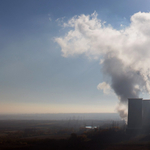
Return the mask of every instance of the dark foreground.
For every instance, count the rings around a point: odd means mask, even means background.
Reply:
[[[99,124],[99,128],[87,129],[83,124],[87,124],[91,121],[85,121],[84,123],[78,120],[62,121],[33,121],[35,120],[29,121],[8,121],[0,121],[0,150],[30,150],[30,149],[34,150],[127,150],[125,149],[134,150],[150,150],[150,134],[136,135],[132,135],[126,134],[124,125],[119,123],[114,123],[98,121],[90,122],[93,124]]]

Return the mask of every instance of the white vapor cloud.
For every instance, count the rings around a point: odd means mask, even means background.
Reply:
[[[108,94],[109,94],[111,89],[110,85],[105,82],[101,82],[103,83],[99,83],[97,87],[98,90],[103,90],[103,93]]]
[[[124,29],[118,30],[109,25],[106,26],[105,23],[98,19],[98,15],[95,11],[92,15],[85,15],[75,16],[65,23],[63,21],[63,27],[69,27],[68,33],[64,36],[55,38],[55,41],[60,45],[63,57],[67,57],[75,55],[85,54],[87,57],[95,59],[101,59],[102,70],[105,75],[110,79],[109,84],[117,96],[120,102],[119,104],[126,104],[128,97],[139,97],[139,95],[142,91],[150,93],[150,58],[150,13],[143,12],[139,12],[132,15],[130,19],[131,21],[130,25],[126,27],[124,25]],[[99,85],[98,88],[104,90],[108,88],[107,83],[105,86],[106,88],[102,88],[102,85]],[[124,116],[122,111],[120,109],[121,116]]]

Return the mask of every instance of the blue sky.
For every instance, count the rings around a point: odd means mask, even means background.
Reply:
[[[139,11],[148,13],[150,10],[150,2],[147,0],[134,0],[130,1],[116,0],[62,0],[12,0],[2,0],[0,3],[0,60],[0,104],[0,113],[45,113],[88,112],[86,113],[95,112],[116,112],[116,108],[119,102],[118,98],[113,90],[109,93],[103,93],[103,90],[98,90],[97,87],[99,83],[109,81],[102,71],[102,65],[99,64],[102,56],[98,59],[92,59],[83,54],[64,57],[61,45],[54,39],[59,38],[64,38],[72,28],[70,27],[63,27],[63,23],[67,23],[72,17],[82,15],[80,14],[91,15],[94,11],[98,14],[97,19],[103,20],[102,22],[106,21],[106,26],[111,25],[114,30],[119,30],[130,25],[130,17],[136,13],[141,12]]]

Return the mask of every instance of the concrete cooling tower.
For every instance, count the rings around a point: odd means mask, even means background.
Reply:
[[[143,106],[142,104],[143,108],[143,116],[141,117],[143,117],[142,121],[142,125],[144,129],[146,129],[150,128],[150,100],[143,100]]]
[[[128,101],[128,121],[127,132],[132,133],[132,132],[135,133],[143,131],[150,131],[150,104],[150,100],[144,100],[141,98],[129,98]]]
[[[138,98],[134,99],[128,99],[128,130],[138,130],[142,128],[142,98],[138,99]]]

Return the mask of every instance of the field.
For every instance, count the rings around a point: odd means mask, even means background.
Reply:
[[[108,150],[118,150],[123,149],[121,150],[127,149],[140,150],[138,149],[146,150],[150,148],[150,138],[149,134],[145,135],[132,135],[126,134],[126,126],[124,122],[122,121],[113,122],[115,121],[85,120],[0,120],[0,150],[17,149],[22,149],[24,150],[29,149],[43,150],[41,149],[48,150],[58,150],[63,149],[70,150],[99,150],[103,149]]]

